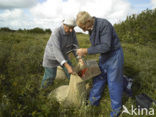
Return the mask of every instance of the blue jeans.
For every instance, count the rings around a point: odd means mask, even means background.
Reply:
[[[46,67],[44,67],[45,70],[43,78],[41,84],[41,88],[46,88],[48,86],[52,85],[53,81],[55,80],[57,69],[57,67],[50,68]],[[70,75],[67,70],[63,65],[62,67],[68,79],[70,78]],[[71,62],[69,60],[68,63],[69,64],[72,66]]]
[[[119,49],[112,53],[111,57],[106,61],[103,64],[102,59],[100,56],[99,65],[100,69],[102,73],[94,78],[93,79],[93,86],[90,92],[89,100],[92,106],[93,105],[98,106],[101,98],[102,93],[103,93],[106,82],[108,83],[108,85],[111,101],[112,112],[111,113],[111,117],[117,117],[122,107],[122,103],[123,85],[123,60],[124,62],[122,48]]]

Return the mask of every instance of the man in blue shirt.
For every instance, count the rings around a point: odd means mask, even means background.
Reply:
[[[87,54],[100,54],[99,62],[99,66],[102,73],[94,78],[93,81],[93,86],[90,92],[89,100],[91,104],[91,105],[95,105],[98,106],[102,94],[104,90],[104,87],[107,81],[110,94],[112,108],[111,117],[117,117],[119,114],[121,110],[122,106],[122,102],[123,84],[123,63],[124,61],[123,56],[123,52],[120,44],[119,39],[113,27],[110,22],[109,22],[105,19],[98,18],[94,17],[91,17],[89,13],[83,11],[78,13],[77,17],[76,22],[79,27],[85,31],[89,31],[90,37],[91,47],[87,48],[81,48],[77,50],[78,57],[79,56],[83,56]]]

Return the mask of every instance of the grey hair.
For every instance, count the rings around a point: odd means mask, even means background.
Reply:
[[[92,18],[88,12],[84,11],[80,11],[77,15],[76,22],[77,25],[81,24],[84,25],[87,21],[92,19]]]

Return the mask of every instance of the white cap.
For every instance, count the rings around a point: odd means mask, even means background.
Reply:
[[[65,18],[63,22],[63,24],[70,26],[74,26],[72,27],[76,26],[76,23],[75,18],[71,17],[69,18]]]

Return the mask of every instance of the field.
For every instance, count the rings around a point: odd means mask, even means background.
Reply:
[[[42,66],[42,60],[45,46],[48,39],[49,39],[50,33],[46,33],[38,34],[40,33],[9,32],[1,31],[0,34],[0,117],[50,117],[98,117],[109,117],[110,109],[110,100],[109,95],[108,88],[106,87],[99,107],[83,106],[80,108],[70,107],[72,108],[64,108],[60,105],[54,100],[49,103],[49,101],[46,97],[48,92],[59,86],[64,84],[68,84],[68,80],[61,81],[55,80],[54,84],[46,90],[40,91],[40,84],[43,76],[44,70]],[[122,45],[124,52],[124,74],[134,79],[133,90],[133,94],[137,95],[143,92],[152,98],[156,100],[156,47],[155,43],[148,42],[147,44],[129,43],[122,41]],[[89,39],[88,35],[81,34],[77,34],[77,39],[78,37],[80,47],[90,47]],[[131,110],[131,105],[135,105],[135,97],[129,98],[124,94],[123,100],[123,104]],[[86,59],[98,59],[98,55],[87,56]],[[124,114],[119,117],[132,117],[132,115]],[[154,105],[155,110],[156,112],[156,108]],[[145,115],[141,117],[146,117]]]

